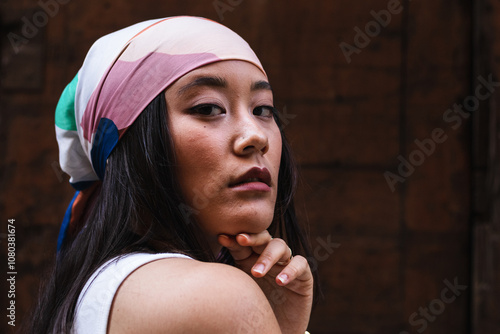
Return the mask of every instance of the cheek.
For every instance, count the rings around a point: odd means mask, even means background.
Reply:
[[[272,137],[271,137],[269,142],[270,146],[270,155],[269,159],[270,159],[274,169],[276,170],[276,174],[279,170],[281,160],[282,150],[282,142],[281,135],[278,129],[277,128],[277,133],[275,132]]]
[[[221,169],[220,162],[224,161],[223,156],[223,147],[221,147],[222,139],[218,138],[215,133],[208,133],[207,128],[201,127],[191,126],[187,128],[179,126],[172,135],[173,139],[177,165],[177,171],[182,191],[188,201],[194,196],[193,194],[202,190],[196,188],[204,188],[207,183],[218,174]]]
[[[191,131],[180,139],[176,147],[177,162],[181,169],[191,169],[191,173],[196,170],[202,173],[208,174],[218,169],[224,154],[223,139],[219,139],[202,132]]]

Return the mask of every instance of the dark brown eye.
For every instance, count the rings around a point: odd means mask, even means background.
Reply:
[[[268,117],[272,117],[274,112],[275,112],[275,108],[270,106],[258,106],[260,107],[256,107],[253,111],[253,114],[257,116]]]
[[[223,109],[216,105],[210,104],[202,104],[204,105],[199,105],[192,108],[191,109],[192,112],[203,116],[214,116],[219,115],[223,113]]]

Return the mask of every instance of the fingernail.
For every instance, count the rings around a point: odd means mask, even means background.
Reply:
[[[246,234],[238,234],[238,236],[243,237],[245,240],[246,241],[248,242],[249,240],[249,236]]]
[[[256,264],[253,268],[253,271],[258,273],[261,274],[263,273],[264,269],[264,265],[259,263],[260,264]]]
[[[279,274],[281,275],[277,275],[279,276],[277,277],[279,281],[283,284],[286,284],[288,280],[288,275],[286,274]]]

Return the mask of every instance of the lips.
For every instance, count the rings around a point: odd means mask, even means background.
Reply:
[[[256,182],[264,183],[269,187],[271,187],[271,176],[269,170],[266,168],[253,167],[245,173],[234,180],[229,184],[229,187],[235,187],[246,184]]]

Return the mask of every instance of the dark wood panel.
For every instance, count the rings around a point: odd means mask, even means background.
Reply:
[[[405,182],[399,189],[404,200],[402,220],[403,264],[404,269],[406,329],[411,332],[444,333],[468,333],[470,322],[467,306],[470,301],[470,245],[469,241],[470,183],[470,124],[461,118],[461,125],[447,121],[448,111],[455,103],[462,103],[469,94],[471,78],[470,66],[471,28],[470,4],[465,2],[414,2],[410,4],[408,15],[405,81],[404,124],[401,155],[407,162]],[[459,296],[449,295],[448,304],[445,291],[455,284],[455,278],[462,289]]]
[[[480,111],[473,116],[474,122],[474,157],[473,161],[474,171],[474,194],[475,198],[473,210],[474,228],[473,226],[474,261],[473,275],[474,283],[472,308],[473,312],[473,327],[474,333],[480,333],[491,334],[500,332],[500,319],[497,314],[500,307],[500,251],[500,114],[498,107],[500,100],[500,92],[497,87],[491,99],[482,103]],[[496,82],[500,76],[500,4],[496,1],[479,1],[476,5],[475,17],[477,22],[475,41],[476,45],[475,74],[484,76],[492,75]]]

